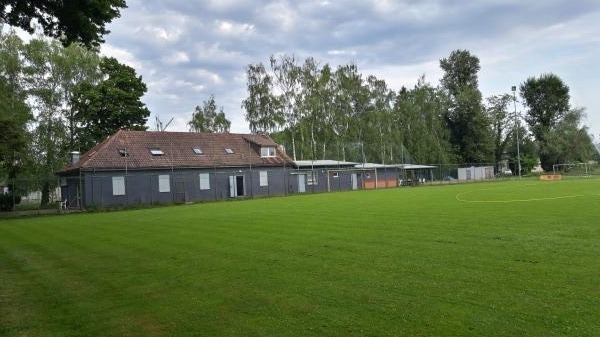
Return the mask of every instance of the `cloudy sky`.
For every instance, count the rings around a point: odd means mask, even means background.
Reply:
[[[600,78],[600,1],[596,0],[396,0],[305,0],[301,1],[271,0],[169,0],[127,0],[128,8],[108,27],[111,31],[101,51],[135,68],[149,88],[144,101],[152,112],[148,125],[155,130],[155,116],[165,123],[174,117],[168,131],[185,131],[195,106],[200,105],[212,94],[232,122],[232,132],[249,132],[240,103],[246,96],[245,66],[260,62],[268,64],[269,55],[288,54],[301,60],[310,57],[334,67],[341,64],[356,63],[363,75],[374,75],[385,80],[392,89],[397,90],[403,86],[412,87],[423,73],[431,84],[438,85],[440,76],[439,61],[456,49],[466,49],[481,59],[480,88],[484,97],[510,92],[511,85],[518,85],[529,77],[551,72],[562,78],[570,88],[572,106],[586,107],[587,117],[585,121],[596,139],[600,139],[600,105],[598,97]]]

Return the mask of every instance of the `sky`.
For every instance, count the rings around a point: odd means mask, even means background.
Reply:
[[[389,87],[397,92],[402,86],[412,88],[422,74],[434,86],[438,85],[441,74],[439,60],[449,56],[454,49],[465,49],[480,59],[479,86],[484,97],[511,92],[512,85],[518,86],[528,78],[551,72],[557,75],[569,86],[572,107],[584,107],[587,115],[584,122],[596,140],[600,139],[600,104],[597,98],[600,80],[600,0],[396,0],[349,0],[345,1],[309,0],[298,1],[246,0],[127,0],[128,7],[107,28],[111,31],[101,49],[103,55],[115,57],[122,63],[134,67],[149,89],[142,99],[152,113],[148,121],[149,129],[156,130],[156,117],[165,125],[172,119],[167,131],[188,131],[187,125],[196,106],[200,106],[212,95],[232,123],[231,132],[250,132],[240,103],[247,97],[245,68],[250,64],[268,64],[270,55],[292,55],[301,62],[309,56],[321,63],[334,67],[354,62],[363,76],[373,75],[385,80]]]

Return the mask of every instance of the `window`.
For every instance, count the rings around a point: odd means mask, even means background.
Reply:
[[[333,178],[339,178],[339,171],[338,173],[337,171],[333,173]]]
[[[201,173],[199,174],[200,190],[209,190],[210,188],[210,180],[209,173]]]
[[[159,192],[170,192],[170,176],[168,175],[160,175],[158,176],[159,182]]]
[[[196,147],[195,148],[194,146],[193,151],[196,155],[202,155],[203,153],[204,152],[200,149],[202,148]]]
[[[117,177],[112,177],[112,182],[113,196],[118,196],[125,195],[125,180],[123,176],[115,176]]]
[[[261,147],[261,157],[275,157],[276,154],[275,147]]]
[[[150,151],[151,155],[154,156],[160,156],[164,155],[164,153],[161,149],[157,148],[151,148]]]
[[[259,171],[259,178],[260,186],[268,186],[268,171]]]
[[[128,151],[125,149],[120,149],[118,150],[121,157],[128,157],[129,155]]]
[[[232,154],[235,152],[230,148],[224,148],[225,152],[228,154]]]
[[[316,172],[312,172],[307,174],[307,185],[317,185],[318,183],[317,174]]]

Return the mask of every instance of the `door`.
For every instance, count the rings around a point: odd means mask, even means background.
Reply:
[[[298,192],[300,193],[304,193],[306,190],[306,175],[304,174],[299,174],[298,177]]]
[[[183,180],[180,180],[175,182],[175,193],[174,198],[175,198],[174,202],[177,203],[185,203],[185,184]]]
[[[229,176],[229,196],[232,197],[232,198],[237,196],[236,180],[236,176]]]
[[[243,196],[245,195],[244,176],[236,176],[236,195],[239,196]]]
[[[358,183],[357,174],[356,173],[352,173],[351,178],[352,190],[354,190],[358,189]]]
[[[229,196],[233,198],[234,197],[244,196],[245,195],[244,176],[229,176]]]

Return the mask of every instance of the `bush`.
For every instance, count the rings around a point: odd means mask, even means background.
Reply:
[[[0,211],[12,211],[14,207],[14,205],[19,204],[21,201],[21,196],[17,194],[15,196],[11,191],[10,193],[0,194]]]

